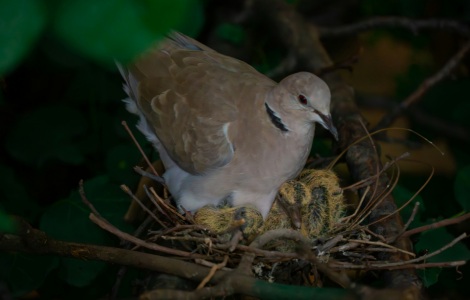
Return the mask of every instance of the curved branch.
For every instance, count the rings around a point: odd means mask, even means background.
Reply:
[[[457,33],[465,37],[470,37],[470,29],[464,24],[455,20],[439,19],[416,20],[403,17],[378,17],[352,24],[333,28],[323,27],[318,28],[321,37],[337,37],[351,35],[368,30],[381,29],[388,29],[401,28],[410,30],[416,35],[420,30],[427,29],[434,29],[445,30]]]

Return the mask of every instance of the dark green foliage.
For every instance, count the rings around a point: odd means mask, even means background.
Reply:
[[[54,35],[77,51],[106,66],[114,68],[114,60],[127,62],[157,41],[171,29],[175,29],[192,36],[196,36],[201,29],[204,22],[203,6],[196,0],[159,1],[147,0],[106,0],[98,1],[88,0],[78,1],[70,0],[58,1],[20,0],[16,1],[2,0],[0,4],[1,9],[0,14],[0,74],[4,74],[13,68],[29,51],[48,23],[48,28]]]
[[[31,49],[34,43],[38,38],[46,23],[46,12],[43,6],[43,2],[35,0],[17,0],[13,1],[3,0],[0,3],[0,55],[0,74],[4,74],[12,69]]]
[[[56,159],[68,164],[79,164],[83,163],[85,158],[80,151],[78,145],[73,139],[82,135],[86,132],[88,124],[84,115],[79,111],[67,107],[57,106],[58,107],[44,108],[40,109],[29,114],[20,119],[11,131],[7,141],[7,148],[10,154],[17,159],[26,163],[41,166],[49,159]],[[20,138],[26,136],[30,137],[28,139]]]
[[[409,204],[400,211],[400,214],[405,223],[410,218],[416,202],[420,202],[419,206],[418,211],[415,216],[414,220],[410,225],[410,229],[420,226],[421,214],[425,211],[425,206],[423,201],[420,195],[417,195],[410,204]],[[404,205],[413,197],[414,193],[409,190],[401,185],[397,185],[393,191],[393,195],[395,199],[398,209]]]
[[[42,285],[47,275],[54,269],[58,267],[59,263],[59,258],[54,256],[38,256],[22,253],[12,253],[0,252],[0,275],[10,283],[11,291],[12,296],[21,296]]]
[[[58,240],[106,246],[118,246],[117,239],[105,231],[100,228],[89,220],[90,210],[82,201],[78,192],[74,192],[66,199],[58,202],[51,206],[44,214],[41,219],[40,228],[49,236]],[[102,176],[85,182],[84,186],[87,197],[102,216],[116,227],[125,232],[132,233],[134,227],[124,222],[122,218],[129,206],[130,201],[128,196],[123,192],[117,184],[110,183],[108,177]],[[73,286],[82,287],[90,284],[100,272],[106,267],[106,262],[86,261],[69,258],[61,258],[61,265],[59,269],[59,276],[68,283]]]
[[[245,33],[242,27],[233,25],[228,23],[221,23],[216,29],[217,35],[222,39],[229,41],[235,45],[239,45],[243,44],[246,38]]]
[[[470,165],[463,168],[458,172],[455,180],[454,191],[456,199],[463,208],[465,212],[470,212]]]
[[[421,269],[418,270],[418,273],[422,280],[424,285],[427,287],[429,287],[434,284],[438,282],[438,278],[442,270],[442,268],[434,267],[433,268]]]

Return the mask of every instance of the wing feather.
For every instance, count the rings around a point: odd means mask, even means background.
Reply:
[[[254,87],[253,81],[261,86],[273,86],[275,83],[245,63],[218,53],[204,45],[181,34],[173,32],[170,39],[147,52],[128,68],[135,81],[132,91],[137,83],[135,100],[145,116],[153,126],[159,140],[173,161],[186,172],[193,174],[205,174],[210,170],[222,167],[230,163],[234,155],[234,148],[227,130],[240,119],[240,107],[256,101],[239,95],[247,95],[246,89]],[[124,70],[120,72],[125,76]]]

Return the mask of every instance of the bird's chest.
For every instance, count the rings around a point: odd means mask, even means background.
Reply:
[[[255,136],[250,143],[245,145],[244,153],[239,158],[245,161],[245,169],[242,173],[250,173],[261,181],[266,181],[265,184],[279,186],[286,181],[295,178],[302,170],[310,151],[314,132],[313,128],[306,128],[306,130],[294,133],[271,135],[267,134],[253,135]]]

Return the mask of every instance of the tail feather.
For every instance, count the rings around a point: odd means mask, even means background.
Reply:
[[[138,85],[139,83],[134,76],[130,73],[128,69],[122,66],[122,64],[116,61],[117,68],[118,68],[120,73],[125,81],[125,83],[123,86],[123,88],[126,93],[133,101],[137,101],[138,97]]]
[[[166,37],[170,40],[177,44],[180,47],[191,50],[203,51],[204,50],[189,39],[189,38],[182,34],[176,31],[172,30]]]

